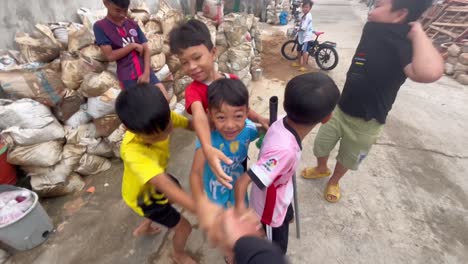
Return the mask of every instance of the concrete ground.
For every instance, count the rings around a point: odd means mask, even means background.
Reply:
[[[301,240],[296,239],[295,227],[291,224],[290,241],[288,256],[293,263],[467,263],[468,259],[468,160],[468,107],[468,88],[445,76],[436,83],[425,85],[408,81],[402,88],[381,137],[359,171],[348,173],[341,182],[342,198],[338,204],[330,204],[322,198],[327,179],[311,180],[297,179],[300,205]],[[53,219],[57,230],[46,243],[33,250],[17,254],[11,258],[11,263],[156,263],[161,264],[170,263],[170,236],[167,232],[153,237],[133,238],[131,232],[141,219],[125,206],[120,196],[120,188],[122,165],[115,161],[111,170],[103,174],[89,177],[87,187],[96,186],[95,194],[81,193],[57,199],[45,200],[43,204]],[[351,58],[358,43],[366,15],[366,8],[355,0],[318,0],[312,10],[315,29],[326,32],[323,39],[337,42],[340,62],[337,68],[329,73],[339,86],[343,86]],[[279,47],[271,46],[270,52],[277,48],[277,63],[265,63],[264,68],[283,67],[280,73],[265,70],[265,79],[252,83],[252,108],[263,114],[268,115],[268,98],[273,95],[282,96],[286,81],[297,74],[279,54]],[[174,135],[172,142],[172,159],[169,171],[177,175],[186,189],[193,152],[193,133],[180,131]],[[218,251],[209,247],[199,230],[194,217],[185,213],[195,228],[188,245],[189,252],[201,263],[225,263]],[[301,167],[316,165],[312,150],[316,130],[305,140]],[[285,27],[265,26],[265,38],[273,36],[277,30],[285,31]],[[257,157],[258,150],[252,146],[249,157]],[[329,167],[335,166],[332,158]]]

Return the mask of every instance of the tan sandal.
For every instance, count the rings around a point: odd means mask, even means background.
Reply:
[[[333,203],[335,203],[339,201],[341,195],[340,193],[340,189],[339,184],[336,185],[328,184],[325,193],[325,198],[328,202]],[[337,198],[335,199],[330,199],[329,196],[333,196]]]
[[[314,166],[309,168],[306,168],[302,170],[301,175],[303,178],[310,179],[315,179],[327,177],[331,175],[331,172],[328,168],[327,171],[324,173],[319,173]]]

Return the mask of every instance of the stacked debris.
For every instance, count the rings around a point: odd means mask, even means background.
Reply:
[[[445,66],[445,73],[451,76],[461,84],[468,85],[468,41],[463,46],[459,46],[455,44],[451,45],[448,49],[448,55]]]
[[[266,23],[271,24],[277,25],[280,24],[280,15],[283,11],[289,13],[290,11],[290,1],[283,0],[279,1],[280,2],[273,0],[268,4],[267,8],[266,19]],[[277,5],[276,2],[278,2],[279,3]]]
[[[77,12],[83,23],[53,23],[49,25],[36,24],[36,31],[30,34],[19,32],[15,38],[19,51],[5,51],[0,53],[0,137],[9,145],[8,162],[20,166],[30,178],[33,190],[43,197],[60,196],[80,190],[84,187],[84,181],[82,177],[103,172],[111,167],[110,158],[119,158],[120,146],[125,131],[115,113],[114,104],[120,90],[120,85],[116,75],[116,64],[108,62],[98,46],[94,45],[95,39],[92,28],[95,22],[106,16],[106,10],[93,11],[81,7]],[[184,93],[186,86],[193,80],[183,74],[179,60],[170,50],[167,36],[174,27],[184,19],[182,12],[172,8],[164,1],[160,1],[159,10],[153,15],[143,2],[138,3],[133,2],[128,16],[136,20],[147,37],[151,55],[151,68],[169,91],[171,109],[182,113],[184,109]],[[218,48],[220,71],[236,74],[247,86],[252,79],[252,73],[261,70],[259,53],[263,50],[257,20],[253,15],[239,14],[228,14],[221,23],[222,15],[212,13],[213,9],[206,9],[215,20],[208,18],[201,13],[195,17],[204,22],[209,28],[213,42]],[[212,1],[212,6],[219,7],[217,2]]]
[[[462,84],[468,85],[468,0],[446,0],[438,3],[422,15],[421,22],[426,32],[436,46],[438,46],[446,59],[445,74],[449,75]]]
[[[116,64],[107,62],[99,47],[94,44],[95,39],[92,29],[94,23],[105,16],[106,12],[81,8],[78,12],[83,24],[71,23],[56,23],[49,25],[36,25],[36,31],[30,34],[19,32],[15,39],[20,52],[8,51],[1,53],[0,76],[0,94],[4,99],[0,99],[0,136],[9,145],[8,162],[20,166],[30,178],[33,190],[43,197],[59,196],[81,190],[85,185],[82,177],[103,172],[111,167],[110,158],[119,157],[120,144],[125,131],[115,113],[114,102],[121,90],[116,74]],[[158,11],[153,17],[143,4],[131,9],[129,16],[138,21],[147,36],[152,54],[151,66],[161,80],[170,79],[170,66],[173,70],[178,62],[169,53],[169,48],[165,37],[176,24],[183,19],[182,13],[171,8],[163,0]],[[171,106],[175,108],[177,101],[173,95]]]
[[[468,0],[444,0],[431,7],[431,8],[422,15],[421,22],[426,32],[430,38],[439,43],[451,41],[457,43],[463,42],[463,41],[468,39]]]

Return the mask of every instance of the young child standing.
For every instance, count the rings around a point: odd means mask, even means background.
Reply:
[[[116,112],[120,119],[127,129],[121,147],[121,155],[124,165],[124,171],[122,183],[122,196],[127,205],[138,214],[147,218],[135,231],[138,232],[153,231],[150,227],[152,221],[164,226],[174,231],[173,243],[174,251],[173,257],[176,263],[196,263],[193,259],[185,253],[184,248],[192,229],[189,223],[170,203],[176,203],[193,213],[195,212],[195,204],[191,196],[182,190],[175,178],[166,173],[169,160],[169,138],[173,128],[183,128],[190,129],[191,125],[188,119],[171,111],[165,97],[159,89],[152,89],[151,84],[139,84],[130,89],[126,89],[121,92],[116,101]]]
[[[303,14],[299,31],[298,36],[298,40],[299,44],[297,48],[298,54],[298,62],[293,63],[292,67],[300,67],[298,71],[304,72],[307,70],[305,67],[308,63],[308,59],[309,55],[308,51],[310,47],[310,43],[313,39],[314,34],[313,29],[312,16],[310,12],[314,3],[310,0],[304,0],[302,6],[302,10]]]
[[[260,152],[258,161],[244,174],[239,178],[235,186],[236,208],[240,213],[246,209],[244,203],[240,202],[244,199],[249,183],[255,182],[251,189],[250,204],[260,218],[266,230],[268,237],[278,244],[284,254],[286,254],[288,245],[289,223],[293,216],[290,205],[293,198],[293,187],[292,178],[299,164],[302,151],[302,141],[319,122],[325,123],[329,118],[339,99],[339,90],[331,78],[321,73],[310,73],[297,76],[287,83],[284,99],[284,108],[287,114],[284,118],[280,118],[270,127],[265,136]]]
[[[417,82],[428,83],[438,80],[443,74],[443,59],[423,30],[420,22],[415,22],[428,7],[432,4],[432,0],[377,0],[375,7],[369,14],[368,21],[364,27],[361,39],[348,72],[347,78],[340,101],[331,121],[320,128],[314,143],[314,153],[317,158],[317,167],[307,168],[301,173],[304,178],[313,179],[330,176],[331,172],[327,166],[329,155],[337,143],[341,141],[335,169],[327,185],[324,196],[328,202],[337,202],[341,197],[339,182],[349,169],[357,170],[362,161],[366,158],[382,130],[400,88],[407,78]]]
[[[213,81],[224,78],[229,79],[237,79],[236,76],[219,72],[215,70],[216,53],[216,48],[212,43],[209,31],[207,27],[203,22],[193,19],[172,30],[169,36],[171,52],[179,57],[184,73],[193,79],[193,82],[187,86],[185,93],[186,107],[187,112],[193,116],[194,127],[207,161],[213,172],[221,184],[232,190],[232,177],[228,176],[223,170],[221,165],[221,161],[228,165],[233,162],[224,153],[212,145],[210,134],[210,124],[206,112],[208,108],[208,97],[207,95],[208,87]],[[259,123],[267,129],[269,120],[260,116],[251,109],[248,113],[248,118],[254,122]]]
[[[108,11],[107,16],[103,19],[96,22],[93,27],[94,32],[96,39],[96,43],[100,48],[102,52],[108,60],[117,62],[117,75],[123,89],[133,86],[137,83],[149,83],[156,86],[162,91],[166,98],[169,98],[164,86],[157,78],[155,74],[150,67],[150,58],[151,56],[146,37],[136,22],[127,17],[130,0],[102,0]]]
[[[234,163],[222,165],[223,171],[230,175],[233,179],[232,183],[234,187],[238,177],[244,173],[246,169],[243,164],[247,157],[249,144],[258,138],[258,132],[254,123],[247,119],[247,114],[249,110],[249,94],[247,89],[241,81],[236,79],[219,79],[208,86],[208,115],[215,128],[211,133],[211,141],[213,146],[223,152]],[[206,193],[209,199],[215,203],[226,208],[235,204],[234,190],[227,188],[219,182],[207,163],[199,141],[196,142],[196,151],[192,167],[191,180],[192,193],[196,200]]]

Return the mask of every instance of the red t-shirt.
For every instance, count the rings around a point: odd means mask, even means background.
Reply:
[[[208,90],[208,84],[201,82],[197,81],[193,81],[192,83],[188,85],[185,91],[185,105],[187,113],[191,114],[192,115],[191,107],[194,102],[200,101],[204,108],[206,112],[208,108],[208,98],[207,94]],[[235,75],[231,74],[224,74],[225,78],[233,79],[237,79],[239,78]]]

